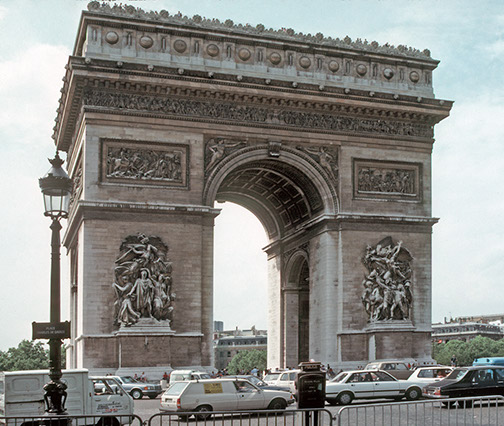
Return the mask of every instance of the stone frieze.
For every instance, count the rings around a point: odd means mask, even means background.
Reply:
[[[83,98],[84,106],[103,107],[131,111],[144,111],[177,116],[207,119],[217,119],[259,124],[311,129],[334,132],[347,132],[404,137],[433,138],[433,128],[428,124],[383,119],[352,117],[323,113],[270,109],[224,102],[203,101],[195,99],[182,99],[151,95],[142,95],[123,93],[109,92],[91,89],[86,91]]]

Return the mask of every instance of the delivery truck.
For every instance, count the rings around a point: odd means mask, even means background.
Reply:
[[[73,370],[63,370],[61,381],[67,385],[67,396],[65,407],[69,416],[97,416],[78,423],[81,424],[91,424],[99,426],[117,426],[131,423],[132,419],[130,415],[134,413],[134,403],[131,397],[114,378],[106,376],[102,377],[90,377],[87,369],[77,369]],[[0,416],[7,417],[24,417],[41,416],[45,415],[44,391],[43,387],[50,381],[48,370],[33,370],[28,371],[0,372]],[[108,415],[102,419],[101,415]],[[110,415],[116,415],[112,419]]]

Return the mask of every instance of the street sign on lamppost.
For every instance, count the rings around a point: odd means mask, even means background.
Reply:
[[[61,323],[60,316],[60,234],[61,227],[60,220],[68,217],[68,208],[69,200],[72,190],[72,181],[62,167],[63,161],[56,152],[55,158],[49,161],[52,166],[45,176],[39,179],[39,184],[44,197],[45,216],[51,217],[52,222],[50,227],[52,231],[51,250],[51,274],[50,297],[50,323],[33,323],[33,339],[40,338],[49,338],[49,355],[50,361],[49,376],[51,381],[44,386],[45,393],[44,398],[46,405],[46,412],[50,414],[66,414],[65,406],[67,386],[61,380],[62,375],[61,366],[61,351],[62,339],[69,338],[69,322]]]

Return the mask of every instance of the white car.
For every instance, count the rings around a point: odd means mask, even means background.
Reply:
[[[241,411],[269,409],[274,410],[283,410],[290,404],[295,402],[293,395],[289,392],[276,390],[263,390],[255,386],[247,380],[243,379],[224,379],[196,380],[175,383],[168,388],[161,397],[160,412],[176,412],[180,419],[185,420],[190,416],[187,412],[197,412],[196,416],[197,420],[206,420],[212,411]]]
[[[326,383],[326,401],[331,405],[339,404],[344,405],[350,404],[354,399],[370,399],[389,398],[399,400],[405,397],[407,400],[415,400],[421,397],[422,393],[422,383],[405,380],[398,380],[386,372],[378,370],[359,370],[339,373],[334,379]]]
[[[296,375],[301,370],[288,370],[290,371],[279,372],[275,372],[267,374],[263,379],[264,382],[271,386],[279,387],[294,393],[296,392],[295,385],[294,386]]]
[[[454,367],[442,366],[430,366],[428,367],[420,367],[414,370],[410,377],[406,380],[426,384],[436,382],[441,380],[451,373]]]

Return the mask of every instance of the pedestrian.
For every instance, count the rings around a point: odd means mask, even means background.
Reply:
[[[457,359],[455,355],[456,354],[452,355],[450,362],[451,362],[451,366],[456,367],[457,365]]]

